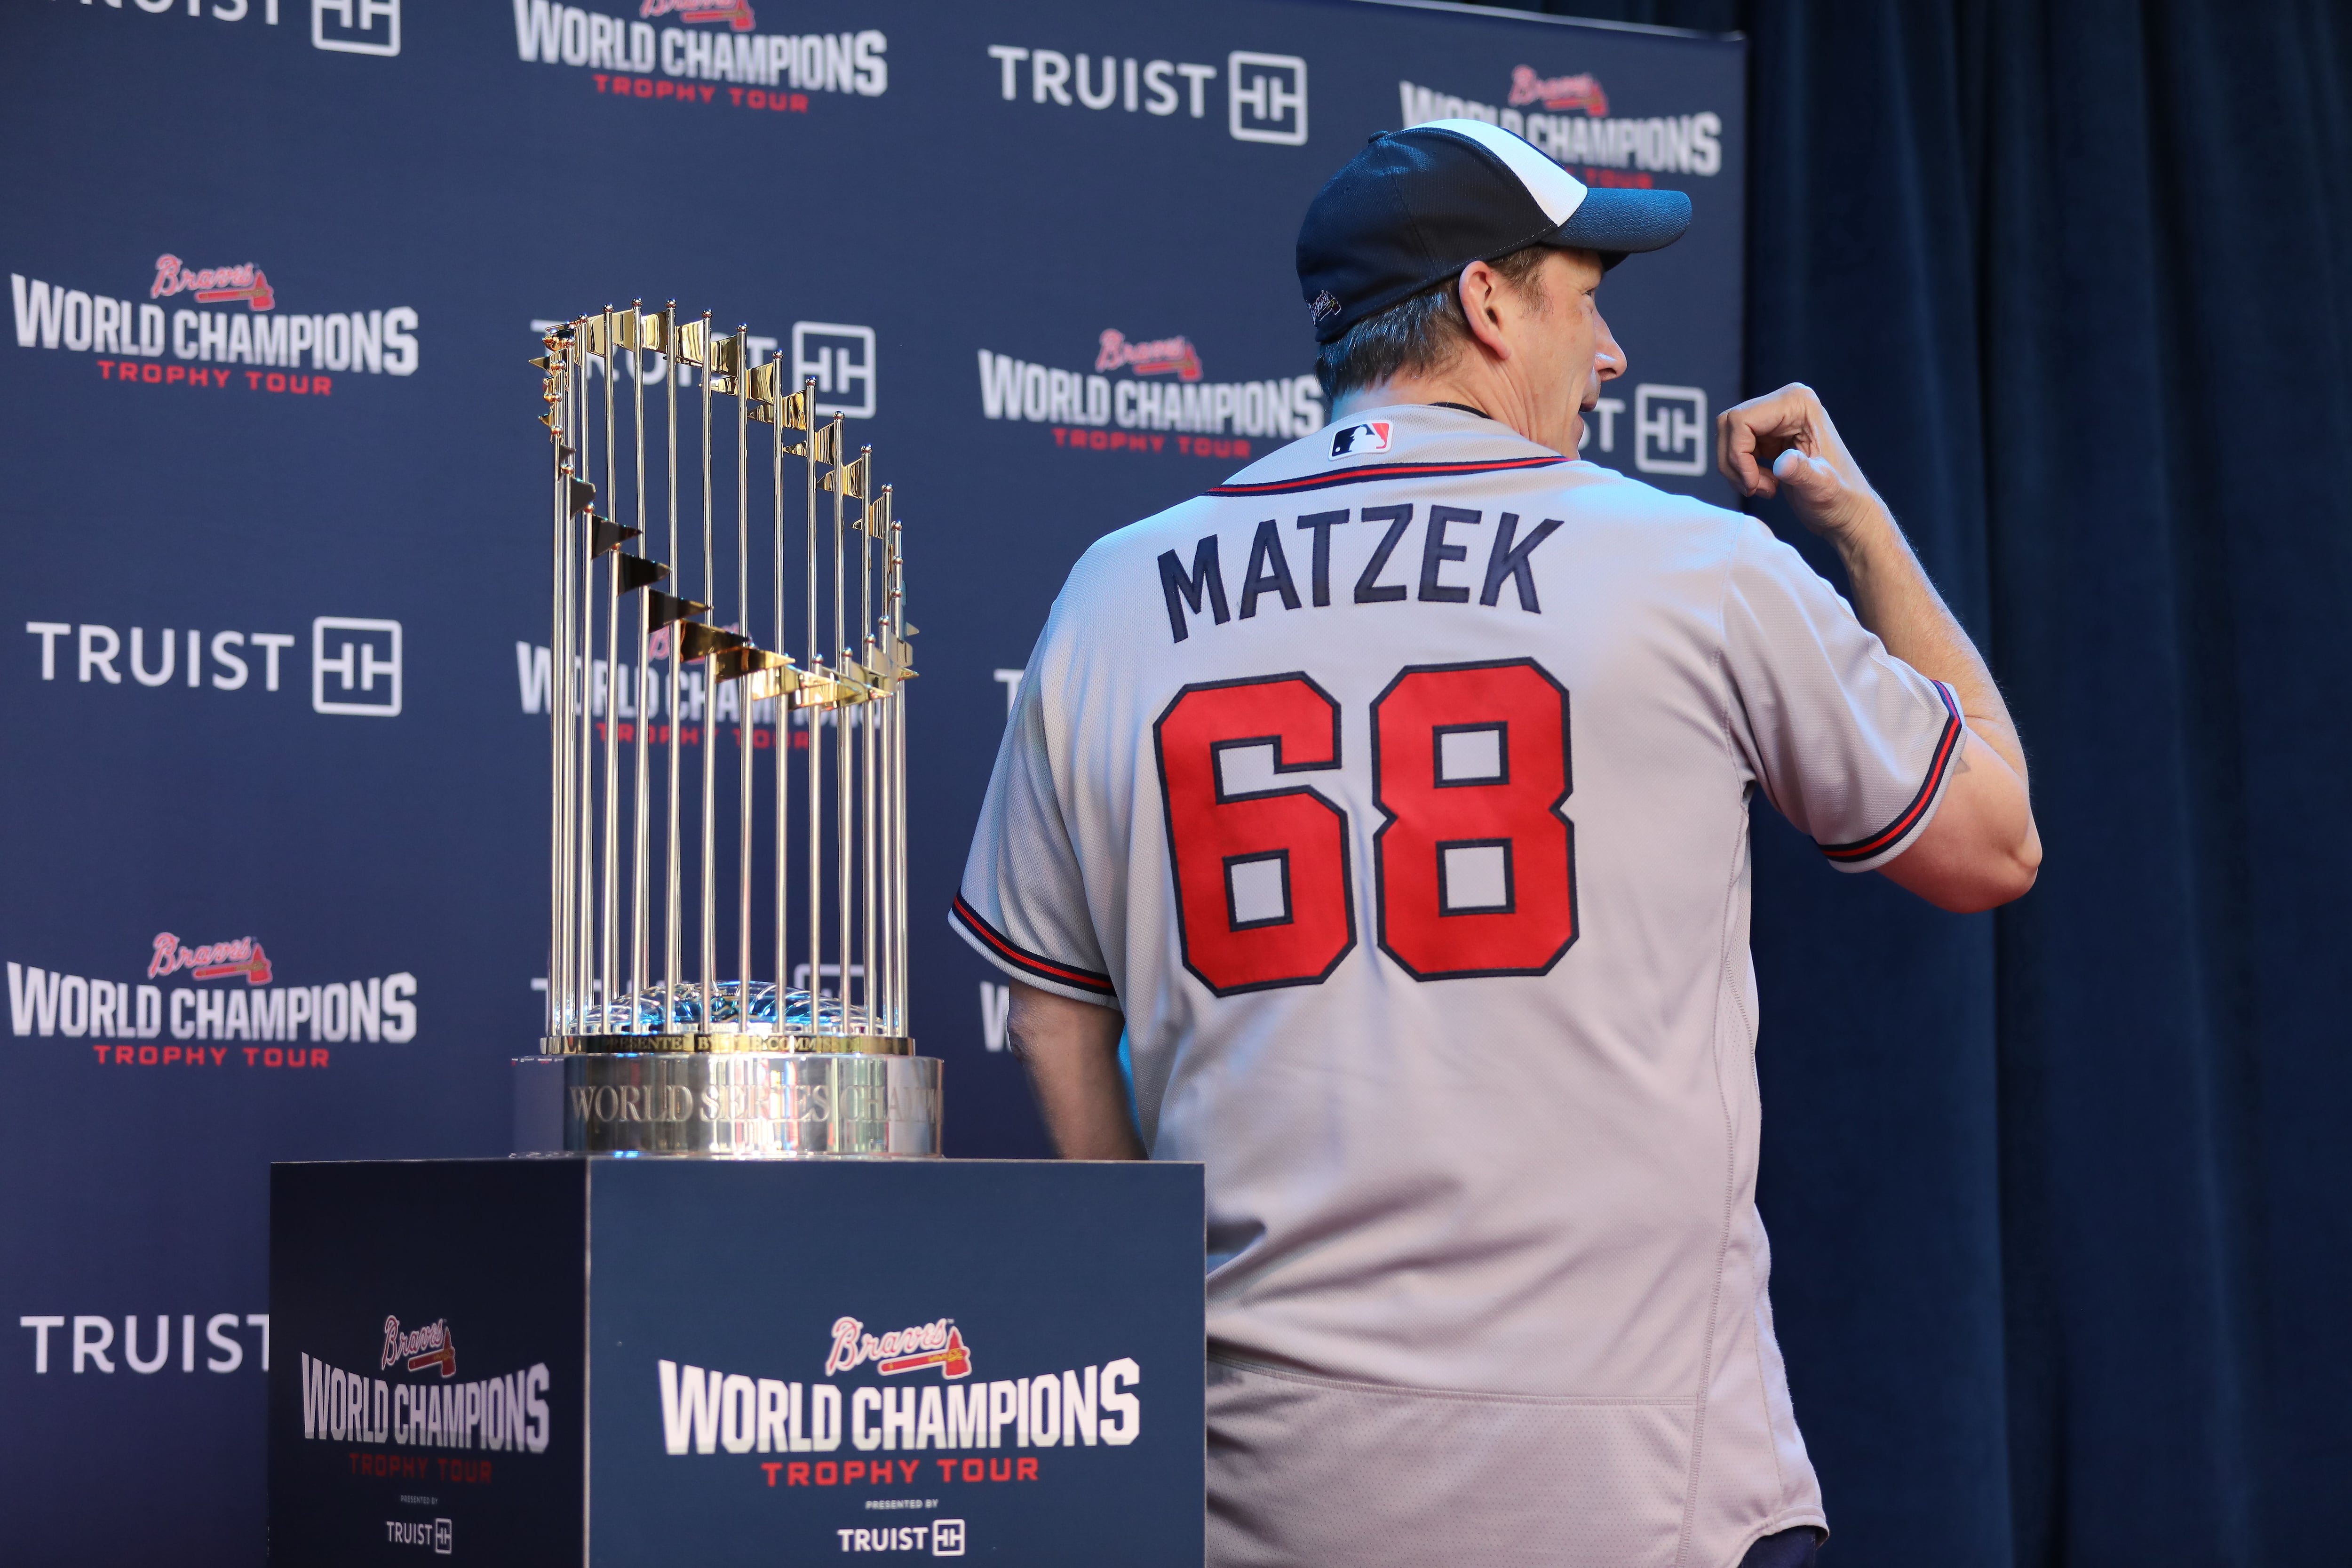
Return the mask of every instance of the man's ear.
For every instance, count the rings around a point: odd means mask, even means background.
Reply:
[[[1485,261],[1476,261],[1465,268],[1457,281],[1458,297],[1465,319],[1474,338],[1498,362],[1511,358],[1511,346],[1503,334],[1496,301],[1504,282],[1500,275]]]

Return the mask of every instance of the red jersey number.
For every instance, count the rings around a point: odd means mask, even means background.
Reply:
[[[1276,774],[1337,769],[1340,764],[1339,710],[1335,701],[1303,673],[1184,688],[1153,728],[1176,884],[1183,958],[1188,969],[1219,995],[1322,982],[1356,944],[1347,817],[1344,811],[1307,784],[1228,795],[1223,758],[1235,748],[1272,746]]]
[[[1386,820],[1374,837],[1380,947],[1420,981],[1546,973],[1577,938],[1572,827],[1559,813],[1570,791],[1568,692],[1533,660],[1518,659],[1481,664],[1407,668],[1372,704],[1375,797]]]

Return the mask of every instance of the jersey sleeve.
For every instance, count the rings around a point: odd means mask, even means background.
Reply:
[[[1045,680],[1024,679],[1000,747],[958,895],[950,907],[950,925],[985,959],[1022,982],[1072,998],[1116,1008],[1118,1002],[1090,915],[1077,852],[1056,787],[1050,750]],[[1033,678],[1041,661],[1032,657]]]
[[[1893,656],[1858,620],[1849,605],[1790,547],[1750,519],[1741,523],[1727,574],[1723,611],[1726,664],[1735,700],[1731,719],[1734,739],[1773,805],[1843,871],[1873,870],[1906,850],[1933,818],[1954,769],[1966,728],[1954,693]]]

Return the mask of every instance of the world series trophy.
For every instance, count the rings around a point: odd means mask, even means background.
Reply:
[[[940,1061],[916,1056],[908,1029],[905,683],[912,678],[901,524],[888,486],[875,486],[871,447],[847,454],[841,415],[817,419],[814,379],[786,387],[779,363],[752,363],[751,335],[638,303],[581,316],[545,333],[541,369],[552,454],[550,899],[546,1034],[538,1057],[518,1063],[518,1131],[537,1116],[543,1146],[576,1152],[728,1156],[937,1156],[940,1151]],[[730,731],[737,743],[731,769],[718,755]],[[561,1092],[561,1144],[549,1101]],[[661,399],[649,426],[648,384]]]

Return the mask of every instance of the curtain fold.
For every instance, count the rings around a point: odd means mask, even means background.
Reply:
[[[2352,1545],[2352,1367],[2338,1349],[2352,1293],[2352,851],[2340,826],[2352,766],[2341,700],[2352,570],[2352,13],[2323,0],[1920,0],[1896,5],[1581,0],[1551,10],[1748,35],[1752,114],[1747,362],[1750,390],[1811,383],[1992,664],[2025,735],[2047,860],[2037,889],[1996,916],[1942,916],[1876,879],[1839,878],[1761,805],[1757,821],[1756,953],[1763,1000],[1764,1210],[1775,1246],[1774,1303],[1799,1415],[1823,1480],[1836,1563],[2050,1568],[2345,1563]]]

